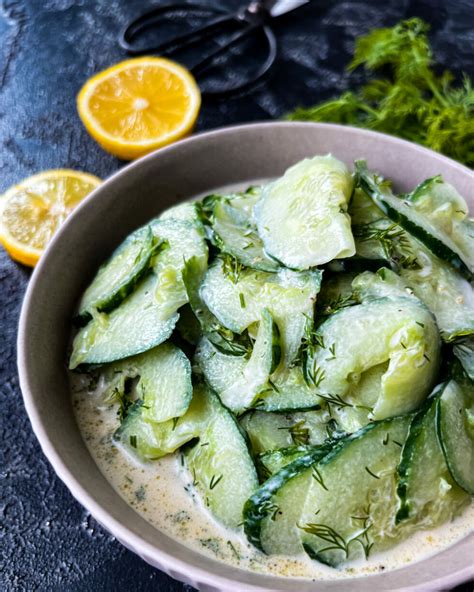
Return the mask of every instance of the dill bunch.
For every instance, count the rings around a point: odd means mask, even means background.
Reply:
[[[401,22],[390,28],[375,29],[356,40],[354,58],[348,66],[349,72],[361,66],[370,72],[380,72],[383,77],[370,80],[357,91],[344,93],[339,97],[308,108],[298,108],[286,117],[291,120],[320,121],[347,124],[371,129],[398,136],[423,145],[449,156],[474,168],[474,91],[470,79],[465,75],[460,83],[456,84],[452,73],[448,71],[439,76],[435,73],[432,54],[427,35],[429,25],[417,17]]]

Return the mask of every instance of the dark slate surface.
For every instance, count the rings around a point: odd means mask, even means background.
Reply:
[[[0,411],[1,541],[0,590],[81,591],[142,590],[181,591],[190,589],[151,568],[109,536],[73,498],[53,473],[32,432],[21,400],[16,369],[15,339],[19,310],[29,276],[28,270],[11,262],[0,248],[0,317],[2,333],[0,343]],[[116,33],[131,16],[158,3],[150,1],[101,0],[0,0],[0,193],[15,181],[43,169],[61,167],[80,168],[105,178],[123,164],[102,151],[84,131],[75,112],[75,96],[82,82],[95,72],[125,57],[116,44]],[[432,24],[432,39],[438,61],[444,66],[474,74],[473,33],[474,5],[471,0],[428,0],[342,1],[314,0],[312,4],[289,18],[276,28],[281,50],[278,65],[271,77],[251,93],[220,102],[204,102],[197,129],[202,130],[240,122],[278,118],[297,103],[308,104],[346,89],[350,83],[342,68],[348,60],[355,36],[373,27],[393,24],[399,19],[415,15],[422,16]],[[237,7],[239,2],[226,1],[219,5]],[[463,590],[473,590],[472,583]],[[358,74],[350,79],[357,83]]]

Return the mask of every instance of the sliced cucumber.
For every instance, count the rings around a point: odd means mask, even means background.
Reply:
[[[256,411],[244,415],[240,420],[241,425],[248,434],[252,449],[255,454],[286,448],[295,445],[321,445],[328,437],[328,424],[331,418],[327,410],[314,410],[310,411],[283,413],[276,413]]]
[[[357,184],[368,195],[384,214],[403,228],[422,243],[432,252],[441,259],[448,262],[456,269],[468,278],[470,278],[474,269],[474,261],[468,259],[465,254],[453,240],[451,236],[435,225],[425,216],[416,211],[409,200],[400,199],[387,191],[383,190],[368,170],[365,161],[356,161]]]
[[[352,231],[354,236],[356,249],[356,256],[365,260],[388,260],[390,254],[388,251],[392,245],[388,243],[384,243],[380,238],[385,235],[384,231],[394,224],[380,212],[380,210],[372,201],[361,189],[356,187],[353,193],[351,201],[349,205],[349,214],[351,218]],[[394,234],[393,229],[391,233],[392,238]]]
[[[407,287],[402,279],[394,272],[386,268],[380,268],[376,273],[364,272],[356,276],[352,282],[352,286],[355,298],[361,302],[368,301],[375,299],[387,297],[407,297],[412,296],[413,292]]]
[[[474,290],[472,284],[464,278],[448,264],[442,261],[421,245],[412,240],[412,251],[416,257],[418,265],[411,267],[400,267],[399,272],[403,280],[413,291],[416,296],[425,303],[435,316],[444,341],[451,341],[458,337],[474,334]]]
[[[421,215],[427,219],[440,231],[449,235],[463,254],[464,258],[474,264],[474,222],[468,218],[469,209],[466,202],[453,186],[445,182],[439,176],[424,181],[409,195],[403,196],[412,206]]]
[[[268,254],[290,268],[301,270],[317,266],[332,260],[354,255],[355,249],[347,207],[352,191],[352,178],[346,166],[328,154],[301,161],[286,171],[283,177],[263,187],[261,199],[254,208],[258,230]]]
[[[69,364],[69,369],[74,369],[83,364],[101,364],[117,360],[143,352],[156,346],[167,340],[171,334],[180,315],[173,313],[169,314],[169,307],[167,303],[159,302],[156,298],[156,292],[158,283],[155,275],[151,274],[142,281],[131,295],[116,309],[108,315],[104,313],[95,313],[93,320],[80,330],[75,337],[73,343],[73,349]]]
[[[467,396],[463,392],[456,382],[450,381],[444,390],[439,400],[437,410],[437,427],[439,440],[450,472],[455,482],[469,494],[474,496],[474,402]]]
[[[255,466],[249,454],[245,440],[232,414],[221,405],[217,397],[211,391],[206,391],[206,396],[211,409],[209,422],[200,435],[199,442],[186,453],[187,464],[193,476],[195,488],[199,491],[205,504],[219,521],[229,528],[237,528],[242,521],[242,512],[245,501],[251,496],[258,486],[258,480]]]
[[[195,360],[199,365],[211,387],[217,392],[224,405],[236,413],[241,413],[252,406],[257,396],[267,383],[271,374],[278,364],[280,359],[280,350],[278,330],[269,312],[264,308],[250,359],[224,354],[216,349],[209,340],[203,339],[196,352]]]
[[[202,225],[199,216],[197,202],[184,202],[167,209],[159,216],[159,220],[178,220],[193,224],[201,232],[203,232]]]
[[[182,275],[187,260],[194,258],[195,264],[205,270],[207,266],[208,250],[205,240],[194,224],[182,220],[166,219],[164,220],[156,220],[151,223],[151,227],[155,236],[162,240],[166,240],[169,247],[156,258],[154,264],[154,270],[158,280],[156,291],[156,298],[158,302],[171,315],[189,301]]]
[[[298,352],[307,319],[313,317],[314,303],[320,288],[322,274],[319,270],[300,273],[284,270],[276,274],[244,269],[236,276],[227,271],[222,261],[218,259],[209,269],[200,290],[201,297],[209,309],[225,327],[236,333],[241,333],[253,323],[259,320],[263,309],[267,307],[279,328],[282,340],[283,365],[289,365]]]
[[[301,545],[299,541],[299,531],[295,528],[304,503],[308,487],[308,482],[311,477],[306,474],[307,469],[320,460],[331,450],[331,446],[321,447],[311,449],[311,450],[283,468],[264,483],[245,503],[243,514],[244,520],[244,530],[248,539],[254,546],[267,553],[296,554],[301,551]],[[271,534],[275,535],[272,541]]]
[[[164,422],[158,423],[145,419],[143,414],[145,410],[142,401],[137,401],[131,409],[123,422],[114,435],[114,441],[122,446],[128,453],[142,461],[152,461],[174,452],[183,445],[200,436],[210,421],[212,410],[208,398],[201,388],[197,387],[194,391],[191,403],[187,411],[182,417]]]
[[[471,336],[467,338],[459,340],[454,344],[453,348],[453,352],[460,362],[466,374],[472,382],[474,379],[474,337]]]
[[[345,398],[359,382],[363,373],[374,367],[388,362],[388,366],[381,376],[379,396],[373,403],[372,419],[380,419],[409,412],[417,408],[431,390],[438,369],[440,357],[440,344],[437,326],[430,312],[414,298],[406,297],[382,298],[340,310],[321,325],[318,330],[323,347],[316,348],[312,355],[308,354],[307,373],[319,392]]]
[[[300,530],[303,547],[310,557],[328,565],[336,566],[344,562],[391,546],[396,543],[398,534],[394,522],[397,500],[394,494],[396,469],[400,456],[400,444],[404,443],[411,417],[407,416],[369,424],[358,432],[336,443],[331,451],[307,471],[311,474],[309,488],[297,525],[293,527]]]
[[[134,232],[116,249],[107,262],[101,266],[92,282],[83,295],[79,305],[78,319],[80,323],[84,324],[91,320],[94,312],[110,312],[120,304],[134,289],[137,284],[148,270],[150,266],[151,259],[164,244],[155,240],[150,226],[146,226]]]
[[[320,400],[316,392],[308,387],[305,382],[300,367],[275,373],[270,381],[260,383],[259,390],[253,389],[253,400],[251,406],[262,411],[283,413],[292,410],[312,409],[320,407]],[[195,362],[199,367],[208,383],[219,395],[224,403],[224,391],[234,384],[242,384],[242,378],[245,374],[249,361],[247,356],[223,353],[222,349],[217,343],[211,343],[209,339],[203,338],[198,345],[195,356]],[[223,347],[231,347],[233,342],[226,342]],[[226,397],[228,404],[230,399]]]
[[[227,253],[234,257],[244,266],[263,271],[272,272],[278,271],[280,267],[278,263],[267,256],[264,250],[263,243],[258,234],[253,217],[246,207],[242,207],[242,201],[249,201],[242,198],[236,198],[231,200],[223,199],[216,202],[213,209],[213,221],[212,225],[215,241],[218,247],[222,252]],[[251,203],[255,203],[255,198],[252,196]]]
[[[439,398],[448,384],[444,383],[435,389],[432,395],[412,420],[407,438],[403,448],[399,466],[397,470],[398,474],[397,494],[400,500],[400,505],[396,515],[396,523],[408,520],[414,524],[421,524],[423,528],[434,527],[448,520],[452,520],[461,510],[469,499],[464,493],[451,479],[436,433],[436,425],[435,416]]]
[[[118,388],[121,393],[125,392],[126,383],[130,379],[139,378],[136,388],[137,398],[143,401],[142,417],[150,421],[161,422],[184,415],[188,408],[192,397],[191,364],[183,352],[176,346],[170,343],[163,343],[157,347],[136,356],[111,364],[107,372],[116,378],[113,384],[114,388]]]

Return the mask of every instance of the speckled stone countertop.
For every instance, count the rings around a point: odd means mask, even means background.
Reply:
[[[73,498],[58,479],[42,454],[26,415],[18,385],[15,344],[18,318],[22,299],[30,274],[28,270],[13,263],[0,248],[0,440],[0,535],[1,541],[0,590],[78,591],[159,590],[164,592],[192,590],[154,569],[129,552],[101,528]],[[117,33],[128,19],[159,3],[148,0],[0,0],[0,193],[13,183],[42,169],[67,167],[85,170],[104,178],[124,164],[103,152],[85,132],[78,119],[75,108],[75,95],[85,79],[105,67],[126,57],[116,43]],[[474,0],[398,0],[344,1],[314,0],[311,4],[290,16],[276,27],[280,48],[279,61],[270,78],[243,96],[216,102],[204,101],[197,131],[235,123],[278,118],[297,104],[311,104],[348,88],[349,80],[344,71],[356,36],[373,27],[392,25],[399,19],[419,15],[432,24],[431,40],[439,63],[456,71],[465,71],[474,78]],[[235,8],[243,2],[227,0],[215,4]],[[361,74],[354,74],[350,80],[355,85]],[[461,588],[472,591],[473,584]]]

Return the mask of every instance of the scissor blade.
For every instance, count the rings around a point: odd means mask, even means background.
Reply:
[[[275,2],[268,2],[263,4],[271,5],[269,7],[269,11],[272,17],[276,17],[281,15],[292,11],[310,2],[310,0],[278,0]]]

